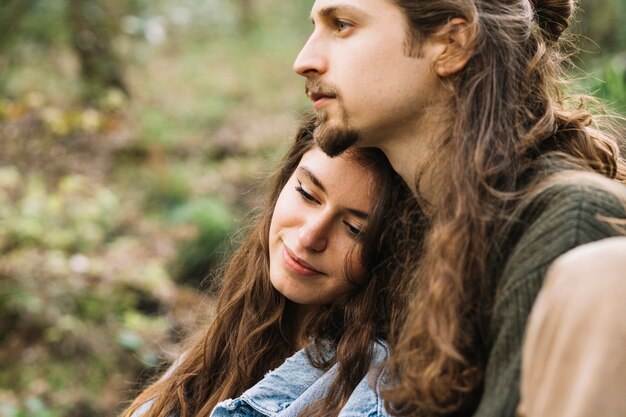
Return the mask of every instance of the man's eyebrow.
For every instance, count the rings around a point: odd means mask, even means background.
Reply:
[[[318,188],[324,193],[327,191],[323,185],[310,169],[305,166],[301,166],[297,169],[304,175]],[[351,208],[347,208],[346,210],[355,216],[363,220],[367,220],[369,216],[368,213],[362,211],[357,209]]]
[[[338,5],[336,6],[331,6],[320,9],[317,13],[319,16],[325,19],[328,19],[332,17],[341,12],[345,12],[350,13],[359,17],[364,17],[368,16],[364,11],[354,6],[350,5]],[[311,21],[313,21],[313,17],[311,15]]]

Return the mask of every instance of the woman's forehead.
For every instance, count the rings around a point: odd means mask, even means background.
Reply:
[[[314,177],[324,191],[336,198],[361,202],[369,207],[374,197],[374,190],[378,177],[375,172],[375,167],[371,164],[365,164],[353,155],[345,154],[331,158],[318,148],[314,147],[303,155],[297,169],[297,174]]]

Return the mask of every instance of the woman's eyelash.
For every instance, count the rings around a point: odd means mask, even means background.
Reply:
[[[347,227],[350,233],[356,237],[359,237],[363,231],[362,228],[357,227],[353,225],[348,222],[344,222],[344,223]]]
[[[314,197],[310,194],[303,188],[301,183],[299,183],[299,185],[295,187],[295,189],[302,197],[304,199],[307,201],[311,202],[315,202],[316,201]]]
[[[312,203],[316,203],[317,201],[314,196],[310,194],[303,188],[302,183],[299,182],[295,189],[301,196],[306,202]],[[355,239],[360,239],[362,235],[363,228],[358,227],[353,225],[347,221],[343,221],[346,227],[351,236]]]

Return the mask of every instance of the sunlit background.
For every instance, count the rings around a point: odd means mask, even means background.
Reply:
[[[289,0],[0,0],[0,417],[92,417],[115,416],[162,359],[176,354],[176,342],[211,316],[211,297],[206,295],[216,268],[236,241],[236,233],[261,202],[262,184],[294,132],[298,117],[310,107],[303,93],[303,81],[291,71],[292,62],[312,28],[307,17],[313,1]],[[604,98],[612,111],[623,114],[626,104],[626,10],[622,0],[587,0],[573,29],[586,52],[575,58],[571,70],[580,89]]]

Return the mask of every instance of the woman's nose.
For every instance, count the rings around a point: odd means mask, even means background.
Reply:
[[[304,248],[318,252],[324,251],[327,247],[330,228],[330,219],[322,214],[308,219],[298,230],[298,237],[300,245]]]
[[[293,68],[296,73],[305,77],[323,74],[327,69],[327,60],[325,56],[324,51],[315,32],[309,37],[307,42],[301,50],[299,54],[294,61]]]

